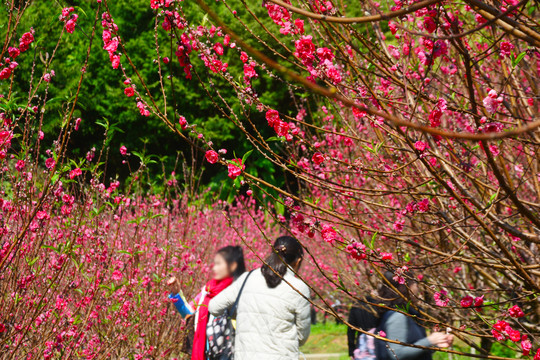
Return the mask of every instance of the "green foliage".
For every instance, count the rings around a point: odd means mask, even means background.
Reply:
[[[107,52],[103,50],[101,19],[102,4],[90,53],[73,118],[82,118],[80,130],[72,135],[69,146],[70,156],[82,158],[93,146],[99,151],[104,145],[106,160],[105,177],[117,174],[123,179],[127,179],[131,171],[139,168],[140,156],[129,156],[129,167],[122,163],[123,159],[118,150],[124,144],[131,153],[156,155],[161,161],[144,164],[159,188],[166,180],[163,171],[168,174],[174,170],[178,153],[181,160],[191,165],[194,157],[196,167],[206,166],[205,171],[197,172],[201,185],[209,185],[224,198],[233,190],[223,167],[204,165],[202,152],[192,152],[192,148],[155,116],[143,117],[137,110],[135,96],[130,98],[124,95],[124,78],[120,69],[112,69]],[[170,122],[177,124],[179,115],[183,116],[219,148],[233,148],[241,155],[253,149],[238,127],[223,115],[214,104],[223,105],[216,92],[228,102],[241,121],[245,121],[239,103],[233,90],[214,74],[209,73],[195,53],[191,56],[195,74],[192,80],[185,79],[183,69],[178,65],[174,53],[176,44],[170,41],[161,25],[157,23],[161,57],[168,56],[171,60],[169,65],[161,64],[167,105],[161,91],[155,43],[155,16],[147,0],[111,1],[107,3],[125,45],[127,54],[139,73],[160,109],[167,109],[167,116]],[[35,1],[26,11],[14,37],[13,46],[18,38],[32,27],[35,31],[35,41],[29,50],[17,59],[20,65],[16,73],[12,99],[12,108],[25,107],[35,56],[35,66],[32,86],[36,86],[44,73],[54,70],[57,75],[52,78],[48,91],[42,85],[31,105],[38,105],[40,100],[47,99],[43,127],[46,146],[52,146],[64,122],[65,110],[73,103],[87,53],[97,8],[96,1]],[[254,81],[254,86],[267,104],[285,112],[290,112],[281,105],[288,96],[286,88],[272,81],[264,74]],[[249,171],[279,186],[283,185],[283,176],[275,176],[275,170],[262,155],[253,156],[248,160]],[[77,28],[73,34],[64,33],[60,40],[63,24],[58,18],[64,6],[73,6],[79,16]],[[194,2],[184,4],[185,15],[192,21],[209,24],[207,19]],[[124,53],[122,63],[138,91],[144,94],[146,89],[130,67]],[[218,10],[224,19],[236,24],[234,30],[240,33],[245,30],[237,23],[232,21],[233,15],[222,5]],[[227,59],[232,74],[242,74],[242,63],[238,58]],[[264,114],[254,111],[251,120],[258,125],[265,124]],[[238,0],[239,14],[249,21],[249,17]],[[0,18],[7,19],[7,8],[3,5],[0,9]],[[206,88],[198,82],[197,76],[206,84],[213,83],[214,87]],[[7,93],[6,81],[0,84],[0,93]],[[273,135],[269,129],[263,129],[262,134],[267,137]],[[45,66],[54,53],[54,58],[49,69]],[[6,29],[0,27],[0,36],[4,37]],[[256,14],[265,18],[263,8]],[[254,45],[255,39],[247,39]],[[107,130],[102,124],[109,124]]]

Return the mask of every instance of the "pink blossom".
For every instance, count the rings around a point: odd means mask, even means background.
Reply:
[[[514,329],[509,326],[507,326],[504,331],[507,335],[510,340],[514,342],[516,342],[520,341],[521,337],[521,335],[519,331]]]
[[[483,99],[483,103],[486,109],[489,113],[495,113],[500,105],[503,101],[503,98],[497,94],[498,93],[494,90],[492,89],[488,91],[488,96]]]
[[[353,259],[358,260],[362,260],[366,258],[367,256],[365,253],[366,246],[365,245],[358,242],[354,242],[346,246],[346,251],[350,254]]]
[[[223,55],[224,53],[224,49],[222,44],[218,42],[214,44],[214,51],[219,55]]]
[[[508,309],[508,311],[509,315],[514,318],[520,318],[525,316],[524,312],[522,310],[518,305],[515,305]]]
[[[500,54],[502,58],[510,56],[511,52],[514,48],[514,46],[512,43],[508,42],[501,42],[500,47]]]
[[[206,159],[210,164],[214,164],[218,162],[219,160],[219,156],[217,152],[213,150],[208,150],[205,155]]]
[[[439,292],[436,292],[434,295],[434,299],[437,306],[444,307],[448,306],[450,299],[446,296],[448,295],[447,291],[443,289]]]
[[[55,160],[51,157],[52,158],[48,158],[45,162],[45,166],[48,168],[46,169],[52,169],[55,165],[56,164]]]
[[[381,255],[381,259],[384,261],[392,261],[393,259],[393,254],[388,252],[382,252]]]
[[[264,5],[267,8],[269,17],[274,21],[277,25],[284,26],[286,21],[290,21],[291,15],[289,11],[283,7],[274,4],[270,2],[265,2]]]
[[[296,51],[295,56],[302,60],[303,65],[310,65],[313,63],[314,59],[315,46],[312,41],[312,37],[310,35],[306,35],[301,37],[300,39],[295,42]]]
[[[325,60],[332,62],[334,58],[334,56],[333,52],[329,48],[323,47],[321,48],[317,48],[316,52],[317,56],[321,61],[322,62]]]
[[[341,83],[342,79],[340,72],[336,69],[334,65],[330,65],[329,67],[328,65],[326,72],[326,76],[335,84]]]
[[[424,152],[426,150],[427,146],[427,144],[421,141],[417,141],[414,145],[416,150],[418,150],[420,152]]]
[[[187,128],[188,124],[188,123],[185,117],[184,116],[180,116],[179,119],[179,123],[181,127],[182,130],[185,130]]]
[[[268,121],[268,125],[272,127],[280,120],[278,111],[271,109],[266,112],[266,120]]]
[[[24,170],[25,166],[25,164],[24,160],[18,160],[16,164],[15,165],[15,169],[19,171],[20,171]]]
[[[149,116],[150,115],[150,111],[146,108],[146,106],[143,102],[139,101],[137,103],[137,107],[139,110],[141,115],[145,116]]]
[[[82,170],[80,168],[76,168],[72,170],[69,174],[69,178],[72,179],[73,179],[78,176],[82,175]]]
[[[0,80],[4,80],[9,78],[10,77],[12,72],[10,68],[8,66],[0,71]]]
[[[127,97],[131,97],[134,96],[135,92],[134,93],[134,88],[132,87],[128,87],[124,89],[124,93]]]
[[[500,332],[503,332],[506,328],[508,325],[505,321],[501,320],[498,320],[493,326],[494,329]]]
[[[467,308],[472,306],[474,300],[472,296],[468,295],[461,299],[460,303],[462,307]]]
[[[436,30],[437,26],[432,17],[425,17],[424,20],[423,24],[424,28],[428,33],[432,33]]]
[[[253,66],[246,64],[244,64],[244,79],[247,83],[251,79],[258,76]]]
[[[304,33],[304,21],[302,19],[298,19],[298,18],[294,20],[294,23],[297,29],[297,33],[302,34]]]
[[[497,341],[501,341],[504,340],[504,335],[503,335],[498,331],[494,329],[492,329],[491,332],[494,337]]]
[[[521,344],[522,352],[523,356],[528,356],[530,353],[531,348],[532,350],[532,345],[530,341],[528,340],[524,340],[520,342],[522,343]]]
[[[66,22],[65,27],[66,31],[71,34],[72,33],[74,32],[78,16],[77,14],[73,14],[71,18]]]
[[[119,42],[117,38],[114,38],[109,41],[109,42],[105,44],[103,48],[111,55],[112,53],[116,52],[117,48],[118,48]]]
[[[498,146],[494,144],[490,144],[489,147],[489,149],[493,156],[496,157],[500,154],[499,148]]]
[[[274,129],[276,132],[278,136],[286,136],[289,130],[289,124],[283,121],[280,120],[274,123]]]
[[[394,231],[398,232],[402,232],[404,227],[404,220],[402,219],[398,220],[396,220],[393,225],[393,227]]]
[[[474,305],[475,307],[479,307],[483,305],[484,303],[484,295],[483,295],[479,297],[476,297],[474,300]]]
[[[429,199],[425,198],[416,204],[416,209],[417,209],[419,213],[424,213],[428,211],[429,209]]]
[[[11,58],[13,59],[17,58],[20,54],[20,50],[18,48],[14,47],[9,47],[8,49],[8,53]]]
[[[401,55],[400,54],[399,49],[392,45],[390,45],[388,46],[388,50],[390,54],[390,55],[396,59],[399,59]]]
[[[50,218],[49,214],[45,211],[38,211],[36,214],[36,218],[39,220],[45,220]]]
[[[228,176],[233,180],[240,176],[241,174],[245,169],[245,164],[242,163],[242,159],[237,158],[231,161],[233,162],[228,164]]]
[[[312,162],[317,165],[319,165],[323,163],[325,159],[323,154],[319,152],[317,152],[313,154],[312,158]]]
[[[329,224],[323,224],[321,227],[321,233],[323,240],[329,243],[333,243],[337,238],[337,233],[333,226]]]
[[[112,274],[111,279],[115,281],[119,281],[122,280],[123,276],[123,275],[119,270],[115,270]]]
[[[240,58],[243,63],[246,63],[248,61],[248,57],[247,53],[246,53],[242,51],[241,54]]]
[[[120,56],[116,54],[114,54],[110,56],[110,58],[111,64],[113,69],[117,69],[119,67],[120,63]]]
[[[126,156],[127,154],[127,150],[126,146],[122,145],[119,150],[121,155]]]

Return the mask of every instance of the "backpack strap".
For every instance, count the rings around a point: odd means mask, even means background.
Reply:
[[[255,270],[253,270],[249,272],[244,280],[244,281],[240,289],[236,299],[234,305],[231,307],[230,312],[231,315],[235,314],[240,298],[241,295],[249,277],[252,273]]]

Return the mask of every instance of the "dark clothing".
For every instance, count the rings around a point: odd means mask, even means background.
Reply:
[[[400,341],[404,343],[428,347],[432,345],[427,338],[425,329],[417,323],[413,317],[394,311],[387,311],[382,318],[378,330],[386,333],[386,338]],[[378,360],[432,360],[432,355],[431,351],[418,348],[410,347],[404,345],[388,343],[381,340],[376,340],[376,352]]]
[[[379,321],[376,310],[367,304],[359,304],[352,307],[349,314],[348,322],[353,326],[361,329],[367,331],[377,327]],[[349,328],[348,329],[347,333],[348,339],[349,356],[353,356],[354,350],[357,349],[358,345],[359,332]],[[373,303],[374,299],[368,298],[366,300]]]

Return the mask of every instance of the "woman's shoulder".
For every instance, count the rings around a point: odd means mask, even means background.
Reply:
[[[385,315],[386,320],[386,324],[397,324],[406,323],[407,319],[407,315],[397,311],[388,311]]]
[[[310,289],[308,285],[302,280],[300,278],[296,277],[292,271],[288,270],[285,276],[285,278],[286,282],[283,282],[283,285],[288,287],[290,288],[292,287],[291,291],[292,290],[300,296],[301,296],[297,291],[301,292],[303,296],[308,297],[309,297],[310,293]],[[289,284],[285,283],[288,282]]]
[[[262,276],[260,268],[256,268],[258,269],[252,269],[254,270],[244,272],[242,275],[235,280],[235,283],[241,286],[247,280],[251,280],[260,276]],[[248,278],[249,275],[249,279]]]

